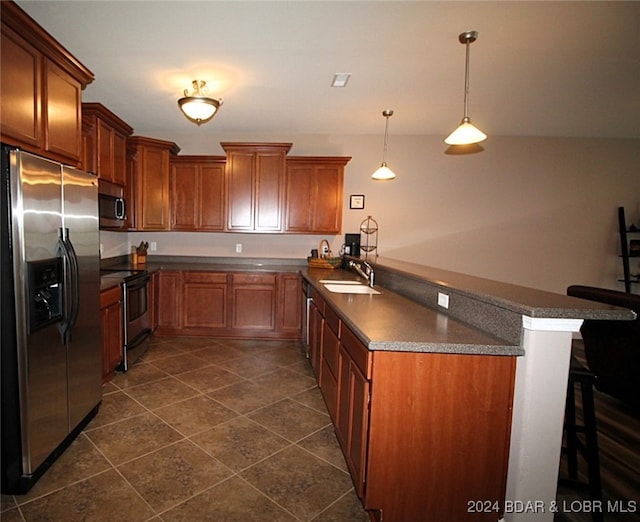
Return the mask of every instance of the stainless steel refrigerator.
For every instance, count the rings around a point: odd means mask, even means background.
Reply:
[[[31,154],[2,145],[2,200],[1,319],[1,442],[2,493],[21,494],[29,490],[97,412],[102,396],[101,379],[102,363],[99,312],[99,248],[98,181],[95,176]]]

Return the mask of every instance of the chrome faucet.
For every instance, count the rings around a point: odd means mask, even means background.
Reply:
[[[357,273],[367,280],[369,286],[373,288],[375,280],[374,270],[372,266],[366,261],[364,261],[360,264],[350,259],[349,263],[349,267],[354,269]],[[364,265],[364,271],[362,267],[363,267]]]

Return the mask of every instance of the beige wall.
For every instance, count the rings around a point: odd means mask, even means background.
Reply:
[[[446,145],[436,136],[390,136],[387,161],[398,177],[392,182],[373,182],[369,175],[381,162],[382,136],[220,136],[195,133],[183,136],[168,133],[154,137],[177,142],[184,154],[222,154],[219,141],[290,141],[295,143],[289,155],[345,155],[353,158],[346,168],[343,232],[357,232],[361,221],[371,214],[379,223],[378,249],[381,255],[532,287],[563,293],[569,284],[580,283],[620,289],[621,263],[618,255],[617,206],[626,206],[628,223],[640,224],[640,140],[619,140],[491,136],[483,145],[484,151],[469,155],[445,155]],[[316,236],[174,233],[102,233],[103,257],[117,256],[142,240],[157,242],[159,254],[235,256],[235,243],[243,243],[243,256],[305,257],[321,238]],[[350,194],[364,194],[365,210],[349,210]],[[342,236],[330,238],[335,252],[341,247]],[[632,273],[640,272],[637,260],[632,266]]]

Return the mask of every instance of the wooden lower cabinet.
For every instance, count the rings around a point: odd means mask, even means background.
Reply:
[[[161,334],[164,330],[168,333],[179,331],[181,327],[181,312],[182,272],[175,270],[162,270],[158,273],[157,296],[157,333]]]
[[[276,274],[261,274],[239,273],[231,275],[232,289],[231,328],[239,332],[248,331],[275,331],[276,294]]]
[[[226,329],[228,325],[227,317],[228,287],[226,273],[186,271],[183,275],[182,305],[182,327],[186,329],[191,328],[220,329]]]
[[[114,376],[115,370],[122,360],[123,338],[122,289],[118,286],[101,292],[100,297],[101,331],[102,338],[103,364],[102,378],[103,384],[109,381]]]
[[[358,494],[364,506],[376,520],[406,521],[456,520],[498,520],[500,512],[468,513],[468,502],[478,498],[491,505],[504,505],[516,357],[454,354],[381,351],[370,351],[343,322],[339,329],[339,339],[334,339],[336,332],[325,324],[332,311],[327,305],[323,334],[331,339],[322,341],[322,367],[319,384],[335,426],[335,430]],[[333,369],[336,343],[338,360],[336,374]]]
[[[288,274],[279,274],[277,301],[278,308],[277,313],[278,322],[277,327],[279,332],[289,332],[295,335],[299,335],[302,330],[303,310],[303,299],[300,298],[302,287],[301,279],[299,275],[294,273]]]
[[[270,272],[218,272],[202,270],[169,271],[161,270],[159,274],[158,297],[158,335],[176,335],[213,336],[229,338],[300,339],[302,335],[302,314],[301,281],[298,274]]]

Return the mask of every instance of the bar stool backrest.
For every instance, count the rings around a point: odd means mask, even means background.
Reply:
[[[601,391],[619,399],[633,407],[636,411],[640,411],[640,317],[632,321],[600,320],[585,320],[580,332],[584,342],[586,359],[590,370],[596,375],[596,388]],[[567,295],[630,309],[640,316],[640,295],[589,286],[574,285],[567,288]]]

